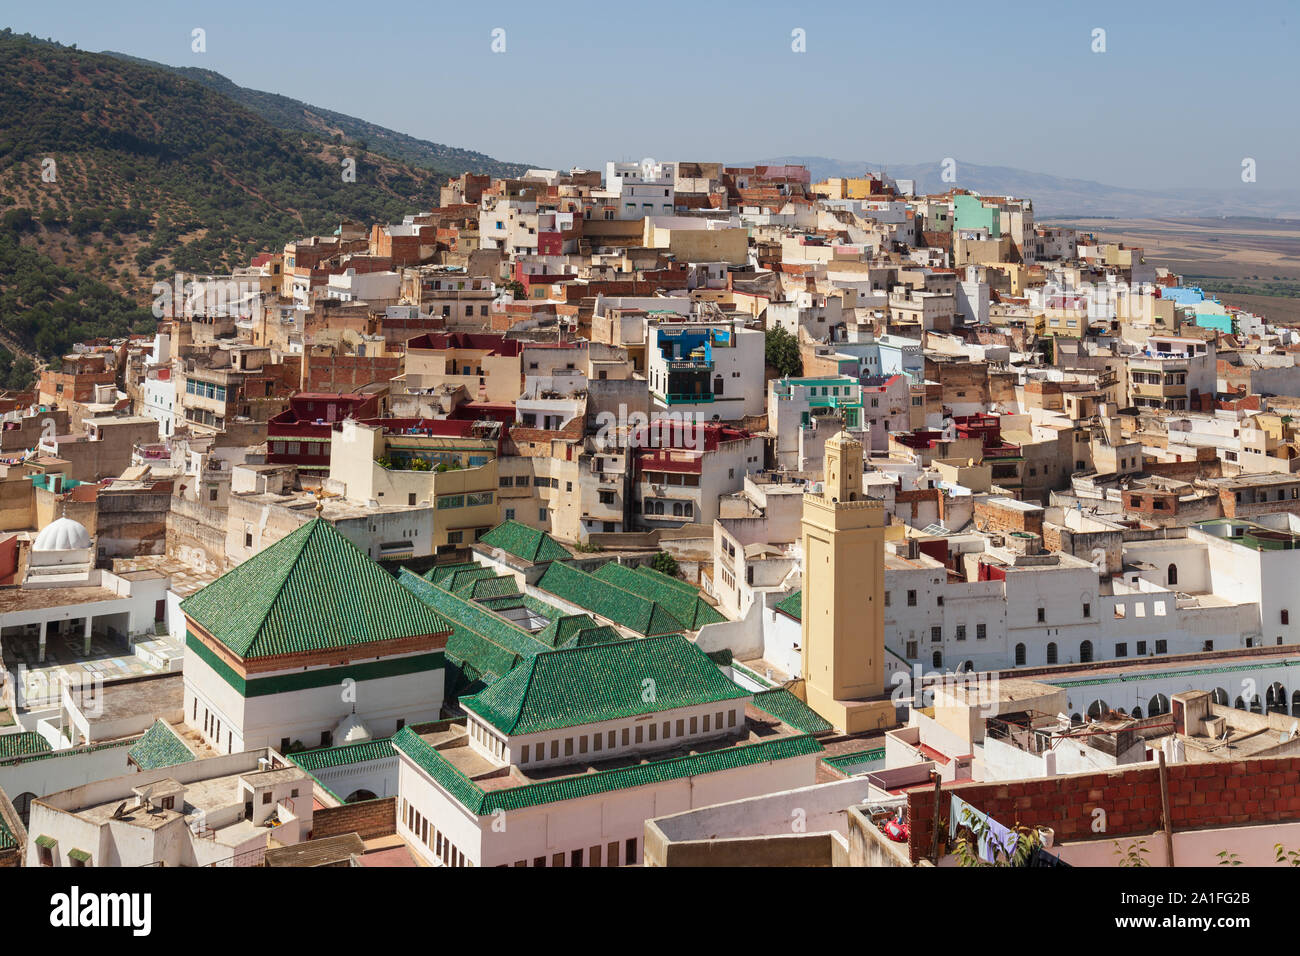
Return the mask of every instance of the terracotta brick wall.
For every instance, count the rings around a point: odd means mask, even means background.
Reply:
[[[396,797],[389,797],[315,810],[313,814],[312,839],[318,839],[356,832],[363,840],[391,835],[396,832]]]
[[[987,501],[976,501],[974,508],[975,523],[981,531],[992,532],[1008,532],[1021,531],[1042,534],[1042,511],[1028,512],[1018,509],[1000,507]]]
[[[1107,840],[1149,833],[1162,827],[1161,798],[1158,767],[1080,774],[1026,781],[967,784],[942,789],[940,815],[945,821],[949,817],[950,797],[955,794],[1004,825],[1052,826],[1057,843],[1085,839]],[[1168,767],[1172,825],[1175,830],[1216,826],[1300,820],[1300,758],[1284,757],[1235,762],[1173,764]],[[914,863],[930,853],[934,803],[933,789],[925,788],[908,793],[910,830],[909,851]],[[1105,811],[1105,833],[1093,833],[1095,809]]]

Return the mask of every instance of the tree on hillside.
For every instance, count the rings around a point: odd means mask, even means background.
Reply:
[[[797,339],[780,326],[774,326],[765,332],[765,364],[775,369],[783,377],[798,376],[802,374],[802,362]]]

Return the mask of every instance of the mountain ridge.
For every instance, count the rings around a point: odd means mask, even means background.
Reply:
[[[1040,219],[1055,217],[1085,218],[1107,216],[1128,218],[1161,217],[1192,218],[1228,216],[1257,216],[1270,219],[1300,217],[1300,190],[1265,189],[1253,183],[1222,190],[1151,190],[1113,185],[1002,166],[989,166],[955,160],[955,182],[942,181],[942,163],[885,164],[814,156],[779,156],[745,163],[806,165],[814,181],[884,171],[893,179],[915,179],[918,193],[942,193],[956,186],[989,195],[1008,195],[1030,199]]]

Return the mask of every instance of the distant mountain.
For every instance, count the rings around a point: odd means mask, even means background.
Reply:
[[[530,167],[525,164],[499,161],[482,153],[420,139],[344,114],[312,105],[289,97],[239,86],[224,75],[205,69],[190,67],[177,67],[112,51],[104,51],[105,55],[146,66],[169,71],[201,84],[239,103],[280,129],[313,135],[328,140],[338,138],[364,144],[364,148],[410,165],[433,170],[452,176],[467,172],[502,177],[519,176]]]
[[[797,164],[807,166],[815,182],[830,177],[845,177],[883,171],[894,179],[914,179],[919,193],[942,193],[955,186],[989,195],[1009,195],[1033,200],[1036,218],[1113,216],[1128,218],[1161,217],[1213,217],[1228,215],[1285,218],[1300,216],[1300,190],[1270,190],[1244,183],[1235,189],[1153,191],[1107,185],[1091,181],[1065,178],[1003,166],[985,166],[956,160],[956,182],[943,182],[941,163],[899,164],[841,160],[815,156],[783,156],[749,162],[768,164]]]

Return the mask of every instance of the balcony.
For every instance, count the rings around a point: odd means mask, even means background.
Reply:
[[[681,393],[668,393],[661,397],[667,405],[683,404],[710,403],[714,401],[714,395],[711,393],[693,394]]]

